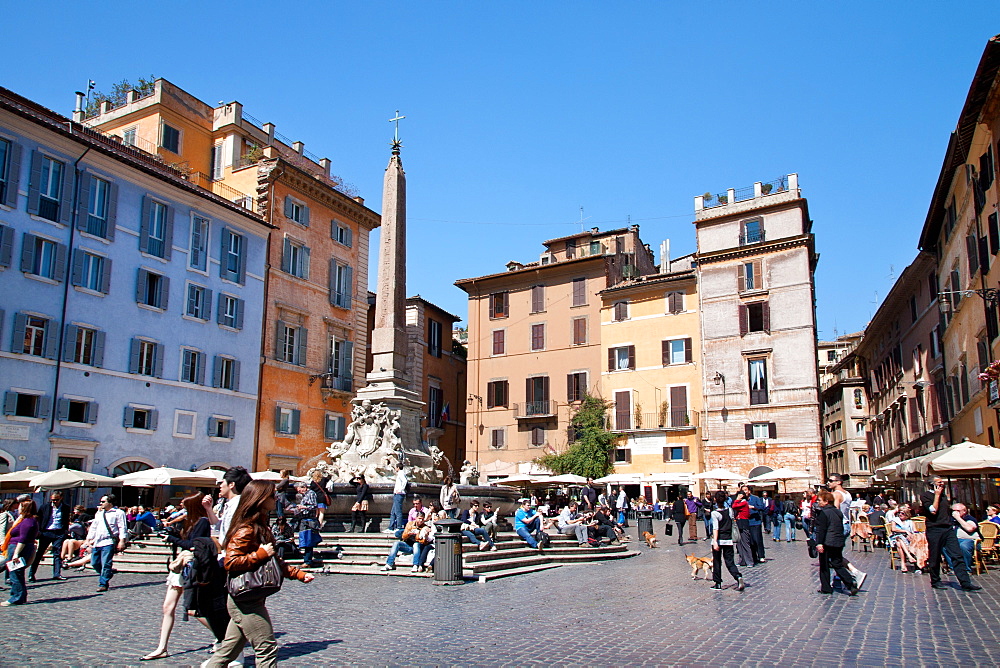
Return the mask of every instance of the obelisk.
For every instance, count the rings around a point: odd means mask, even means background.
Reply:
[[[405,371],[405,361],[408,351],[408,341],[405,329],[406,253],[406,184],[400,156],[401,143],[398,136],[398,122],[400,118],[397,111],[397,130],[392,146],[392,155],[385,171],[382,206],[382,217],[375,322],[371,340],[372,370],[367,376],[367,386],[359,390],[355,402],[369,401],[384,404],[387,408],[400,412],[400,436],[408,460],[425,459],[417,453],[429,453],[421,438],[421,422],[424,403],[420,401],[420,383],[408,377]],[[416,465],[429,465],[423,461],[410,461]]]

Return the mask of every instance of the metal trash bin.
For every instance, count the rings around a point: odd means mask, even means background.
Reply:
[[[653,533],[653,522],[652,518],[653,512],[652,510],[636,510],[636,521],[637,537],[641,539],[643,536],[644,532]]]
[[[464,583],[462,535],[459,531],[462,522],[455,519],[436,520],[437,532],[435,536],[435,557],[433,568],[435,585],[451,585]]]

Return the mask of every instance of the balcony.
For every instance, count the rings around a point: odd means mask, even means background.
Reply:
[[[325,399],[335,394],[351,394],[353,390],[353,378],[349,376],[335,376],[324,374],[322,377],[321,391]]]
[[[708,192],[695,197],[695,211],[697,220],[746,212],[781,202],[794,200],[799,197],[797,174],[789,174],[767,182],[759,182],[747,187],[729,189],[723,193]]]
[[[553,400],[546,400],[542,401],[534,401],[514,404],[514,415],[515,419],[529,419],[555,417],[557,413],[557,403]]]
[[[740,246],[761,243],[765,241],[765,234],[764,230],[760,229],[759,230],[751,231],[740,235],[739,240]]]
[[[655,413],[613,412],[609,417],[609,421],[612,431],[626,432],[636,431],[688,430],[697,428],[699,422],[698,413],[689,409],[663,411]]]

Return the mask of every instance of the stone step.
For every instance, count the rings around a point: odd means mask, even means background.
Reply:
[[[562,564],[554,563],[546,563],[528,566],[515,567],[479,573],[475,572],[467,572],[466,577],[482,583],[501,578],[559,568]]]

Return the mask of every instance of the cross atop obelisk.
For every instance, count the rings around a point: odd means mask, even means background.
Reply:
[[[394,150],[402,147],[399,139],[399,121],[404,119],[407,117],[399,115],[399,110],[396,110],[396,114],[394,118],[390,119],[389,118],[389,122],[395,122],[395,133],[393,143]]]

